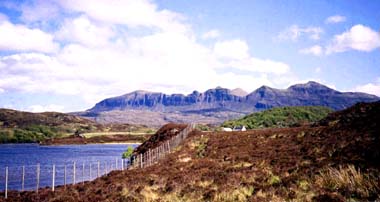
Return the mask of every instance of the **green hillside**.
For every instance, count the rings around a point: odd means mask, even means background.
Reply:
[[[123,124],[99,124],[90,120],[69,114],[53,112],[35,113],[26,112],[8,109],[0,109],[0,143],[37,143],[47,139],[67,137],[75,134],[94,133],[109,134],[109,132],[123,132],[128,131],[129,133],[142,131],[145,135],[148,132],[146,126]]]
[[[77,131],[92,131],[95,127],[95,123],[89,120],[67,114],[54,112],[34,113],[19,111],[8,109],[0,109],[0,143],[23,143],[38,142],[50,138],[58,138],[73,134]]]
[[[260,112],[253,113],[246,116],[240,119],[227,121],[222,124],[223,127],[231,127],[239,125],[243,125],[247,127],[247,129],[265,128],[272,127],[283,127],[296,126],[305,123],[318,121],[323,118],[327,116],[328,113],[332,112],[331,108],[316,106],[297,106],[295,107],[286,107],[274,108]]]

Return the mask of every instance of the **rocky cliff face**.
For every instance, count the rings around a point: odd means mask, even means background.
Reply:
[[[106,99],[100,102],[87,111],[96,112],[116,110],[139,109],[148,109],[152,111],[182,111],[197,110],[215,108],[234,108],[228,106],[246,102],[245,101],[245,97],[241,97],[233,94],[231,90],[219,87],[217,88],[208,90],[203,93],[196,91],[188,95],[176,94],[169,95],[161,93],[142,91],[135,91],[131,93],[116,97]],[[238,105],[233,107],[238,108]]]
[[[106,99],[98,103],[92,108],[81,114],[82,116],[91,117],[98,121],[107,122],[112,119],[112,122],[121,122],[130,121],[133,123],[132,117],[139,116],[144,112],[148,111],[162,118],[161,122],[157,119],[157,123],[163,123],[171,121],[184,122],[202,120],[207,123],[222,122],[228,119],[238,117],[256,111],[283,106],[324,106],[329,107],[335,110],[340,110],[353,105],[358,102],[373,102],[379,100],[379,97],[363,93],[345,93],[337,91],[312,81],[305,84],[300,84],[294,85],[286,89],[277,89],[266,86],[261,87],[246,96],[242,90],[231,90],[219,87],[202,92],[195,91],[189,95],[177,94],[166,95],[162,93],[142,91],[136,91],[120,96]],[[115,119],[111,116],[113,111],[117,111],[118,117],[127,117],[122,120]],[[106,117],[101,115],[107,114]]]
[[[353,93],[349,92],[345,93],[334,90],[323,85],[312,81],[305,84],[297,84],[290,87],[284,90],[275,89],[268,87],[264,86],[256,90],[247,96],[247,101],[254,105],[256,110],[265,109],[282,106],[325,106],[331,108],[335,110],[339,110],[344,109],[353,105],[358,102],[372,102],[380,99],[376,96],[363,93]]]

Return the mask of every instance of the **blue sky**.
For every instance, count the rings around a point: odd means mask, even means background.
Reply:
[[[279,88],[286,88],[293,84],[314,80],[341,91],[357,91],[380,95],[380,3],[376,1],[334,1],[330,0],[310,1],[294,1],[212,0],[190,1],[154,0],[32,0],[10,1],[0,1],[0,107],[11,108],[29,111],[76,111],[88,109],[104,98],[120,95],[139,89],[169,93],[189,93],[194,90],[202,91],[219,86],[230,88],[241,88],[250,92],[263,85]]]

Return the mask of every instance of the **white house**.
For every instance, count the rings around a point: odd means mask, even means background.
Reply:
[[[236,131],[246,131],[246,127],[244,126],[236,126],[231,130]]]
[[[230,132],[233,130],[230,128],[223,128],[223,131]]]

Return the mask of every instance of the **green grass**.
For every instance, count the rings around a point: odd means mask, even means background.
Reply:
[[[34,143],[42,141],[49,138],[55,138],[62,137],[68,134],[56,127],[52,127],[43,125],[30,125],[30,126],[19,128],[0,129],[0,143]]]
[[[324,169],[320,172],[320,175],[316,177],[316,183],[322,188],[326,189],[330,191],[338,191],[342,193],[348,197],[358,198],[379,197],[380,186],[378,182],[380,179],[378,173],[363,172],[358,168],[353,165],[349,165],[344,167],[340,165],[338,168],[328,167]]]
[[[153,134],[155,133],[139,132],[93,132],[89,133],[85,133],[83,134],[85,138],[90,138],[98,136],[116,135],[142,135],[149,134]]]
[[[250,114],[240,119],[227,121],[222,124],[222,127],[233,127],[239,125],[243,125],[247,127],[247,129],[265,128],[276,127],[283,127],[296,126],[303,123],[312,122],[318,121],[327,116],[332,111],[330,108],[317,106],[297,106],[295,107],[285,107],[275,108],[260,112]]]

